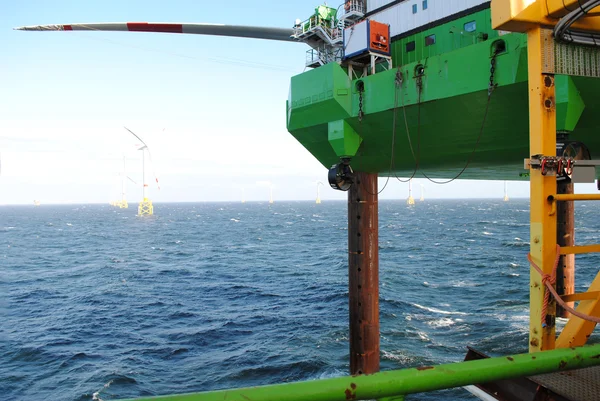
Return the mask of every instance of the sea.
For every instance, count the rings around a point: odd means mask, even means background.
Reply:
[[[136,217],[136,208],[116,209],[108,205],[82,205],[0,206],[0,400],[95,401],[174,394],[336,377],[348,374],[347,202],[326,200],[321,204],[302,202],[192,203],[157,203],[154,217]],[[529,200],[469,200],[426,200],[410,207],[402,200],[383,200],[379,202],[381,369],[386,370],[462,361],[468,345],[493,356],[527,352],[529,264]],[[599,205],[585,201],[576,205],[576,241],[582,245],[600,242]],[[577,255],[577,290],[585,290],[596,273],[600,259],[592,255]],[[462,388],[408,396],[406,400],[475,400]]]

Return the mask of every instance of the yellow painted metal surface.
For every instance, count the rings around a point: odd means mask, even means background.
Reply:
[[[542,36],[540,26],[528,31],[529,89],[530,133],[530,153],[551,156],[556,156],[556,116],[554,76],[542,73]],[[531,228],[530,239],[531,255],[536,264],[547,274],[551,274],[553,269],[556,256],[556,235],[557,225],[556,214],[551,213],[552,203],[548,201],[549,196],[556,194],[556,178],[551,175],[542,175],[540,169],[532,169],[530,177],[530,220]],[[550,318],[547,325],[542,323],[542,313],[545,289],[541,275],[531,267],[530,274],[530,341],[529,346],[530,352],[553,349],[555,341],[555,328],[554,324],[555,308],[555,302],[551,300],[546,311]]]
[[[572,294],[568,295],[561,296],[562,300],[566,302],[571,302],[583,300],[590,300],[599,299],[600,297],[600,291],[588,291],[588,292]]]
[[[543,34],[542,27],[552,27],[570,11],[589,2],[591,0],[492,0],[492,25],[495,29],[527,33],[528,41],[528,74],[529,96],[530,138],[530,155],[556,156],[556,111],[554,74],[544,73],[543,65],[544,44],[549,38]],[[556,195],[556,177],[552,174],[542,175],[540,169],[532,168],[530,172],[530,225],[530,250],[533,260],[541,269],[545,275],[552,275],[557,254],[556,237],[557,229],[556,202],[561,201],[586,200],[600,200],[599,195]],[[551,297],[545,308],[544,298],[546,291],[542,276],[532,267],[530,273],[530,325],[529,346],[530,352],[554,349],[556,347],[568,347],[584,345],[596,325],[573,315],[557,340],[555,336],[555,320],[556,304]],[[585,294],[570,294],[564,299],[580,300],[577,311],[593,316],[600,316],[600,273]],[[572,28],[589,32],[600,32],[600,7],[596,7],[582,19],[573,24]],[[600,252],[600,245],[586,245],[565,247],[561,249],[560,254],[576,254],[592,252]],[[547,312],[542,316],[544,308]]]
[[[144,198],[142,202],[139,203],[138,210],[138,216],[154,215],[153,214],[153,206],[152,201],[147,198]]]
[[[594,245],[573,246],[567,247],[561,247],[561,251],[559,252],[563,255],[574,254],[583,254],[587,253],[600,252],[600,245],[596,244],[592,244]]]
[[[553,200],[556,201],[583,201],[600,200],[600,194],[556,194],[554,195],[553,196]]]
[[[559,18],[565,15],[568,11],[578,7],[578,0],[491,0],[492,12],[492,25],[494,29],[516,32],[526,32],[531,29],[541,26],[553,26],[558,22]],[[573,24],[572,27],[576,29],[596,32],[600,32],[600,16],[594,14],[600,11],[600,6],[592,10],[591,15]],[[590,0],[579,0],[583,4]]]
[[[587,321],[575,316],[571,316],[571,317],[563,329],[560,335],[556,341],[556,348],[563,348],[585,345],[589,337],[596,326],[596,322]],[[596,317],[600,317],[600,301],[599,297],[594,299],[587,299],[580,302],[576,309],[579,312]],[[600,273],[598,273],[588,290],[588,293],[600,291]]]

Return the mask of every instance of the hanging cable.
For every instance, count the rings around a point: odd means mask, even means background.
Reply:
[[[364,84],[361,80],[357,84],[357,89],[359,93],[359,110],[358,114],[359,124],[359,135],[362,139],[363,135],[363,126],[362,124],[364,116],[363,107],[363,102]],[[378,195],[382,193],[388,185],[391,173],[392,166],[393,160],[393,151],[395,136],[393,133],[392,138],[392,157],[390,163],[390,169],[385,183],[382,189],[375,193],[371,193],[365,186],[365,191],[370,195]],[[394,115],[394,126],[395,124],[395,113]],[[395,103],[394,112],[397,105]]]
[[[571,11],[561,19],[556,25],[553,32],[554,38],[558,41],[598,47],[600,44],[600,36],[592,33],[575,30],[571,30],[570,28],[575,22],[589,14],[590,11],[596,7],[600,6],[600,0],[594,0],[584,4],[579,1],[578,2],[579,7]],[[565,6],[564,8],[568,10]]]
[[[478,137],[473,149],[466,162],[465,165],[457,175],[449,180],[441,181],[437,181],[431,178],[421,170],[422,175],[431,182],[437,184],[442,185],[450,183],[459,178],[469,166],[481,140],[485,124],[487,118],[492,94],[497,85],[494,81],[496,58],[500,51],[500,49],[496,49],[492,55],[490,71],[490,80],[488,86],[488,93],[486,105],[482,122]],[[417,138],[418,142],[417,147],[417,156],[415,162],[415,172],[419,168],[420,148],[420,113],[421,101],[420,90],[417,103],[418,110],[417,133]],[[414,154],[412,144],[409,139],[410,151]],[[405,121],[407,132],[408,134],[408,123],[405,113]],[[406,182],[399,179],[399,181]]]
[[[406,132],[410,150],[412,155],[415,162],[415,166],[413,172],[410,177],[406,180],[402,180],[394,173],[395,178],[400,182],[405,183],[410,181],[416,174],[418,170],[419,161],[414,151],[410,134],[410,130],[409,130],[406,112],[406,108],[404,100],[404,93],[402,89],[403,78],[400,69],[398,69],[397,78],[397,82],[398,80],[396,88],[396,103],[397,99],[398,88],[400,88],[401,97],[402,101],[402,107],[404,118]],[[418,154],[420,151],[420,132],[419,128],[417,133],[418,139]],[[396,123],[395,125],[396,112],[396,108],[394,111],[394,121],[393,132],[395,137]],[[420,92],[419,90],[418,101],[420,103]],[[420,112],[418,116],[418,121],[420,121]],[[393,155],[393,148],[392,151],[392,160],[394,160]],[[418,126],[420,125],[418,122]]]

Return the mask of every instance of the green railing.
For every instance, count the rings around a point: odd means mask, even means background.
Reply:
[[[600,344],[596,345],[548,351],[440,365],[381,372],[369,375],[352,376],[292,383],[245,388],[146,398],[135,400],[190,401],[335,401],[360,400],[402,400],[404,395],[521,377],[600,365]]]

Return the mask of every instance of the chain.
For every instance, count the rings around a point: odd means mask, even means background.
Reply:
[[[359,92],[359,109],[358,116],[359,122],[362,122],[363,116],[364,115],[363,108],[363,92],[362,88]]]
[[[499,50],[495,50],[491,60],[490,75],[490,77],[488,89],[488,97],[492,95],[491,94],[498,84],[494,83],[494,79],[496,63],[496,58],[499,52]]]
[[[497,55],[501,52],[499,49],[496,49],[493,55],[491,60],[490,73],[490,77],[488,89],[488,95],[483,118],[478,137],[474,147],[469,156],[465,164],[465,165],[457,175],[449,180],[439,181],[434,180],[429,177],[423,172],[422,173],[428,180],[436,184],[447,184],[459,178],[469,166],[474,155],[478,147],[484,131],[485,123],[487,119],[491,98],[492,92],[499,85],[496,83],[494,83],[494,79],[496,63],[496,59]]]

